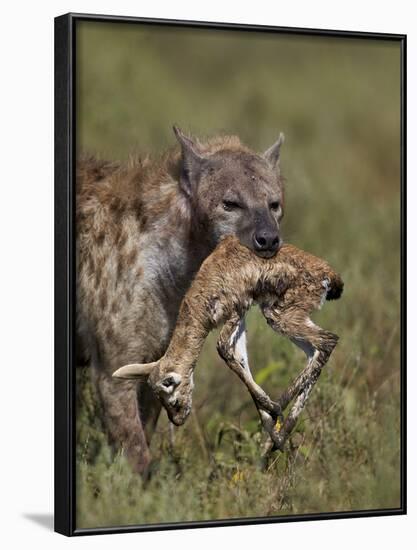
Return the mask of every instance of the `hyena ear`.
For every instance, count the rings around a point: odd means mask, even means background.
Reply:
[[[158,364],[158,362],[150,362],[152,363],[140,364],[132,364],[126,365],[120,368],[114,372],[112,376],[115,378],[124,379],[131,379],[146,378],[150,375],[152,371]]]
[[[190,197],[198,181],[202,164],[204,160],[204,157],[201,153],[197,144],[190,138],[184,135],[184,134],[178,127],[174,125],[173,128],[175,134],[181,146],[182,152],[182,158],[183,164],[180,179],[180,185],[185,194]]]
[[[268,161],[272,168],[276,168],[279,167],[280,155],[280,150],[281,146],[284,142],[284,134],[280,133],[278,140],[268,149],[263,153],[263,157]]]

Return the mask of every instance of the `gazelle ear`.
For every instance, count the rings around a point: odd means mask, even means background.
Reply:
[[[263,153],[263,157],[268,161],[272,168],[276,168],[279,164],[280,156],[280,150],[281,146],[284,142],[284,134],[280,133],[278,140],[268,149]]]
[[[204,160],[204,157],[201,153],[197,144],[190,138],[185,135],[178,127],[174,125],[173,128],[175,134],[181,146],[183,164],[180,179],[180,184],[183,191],[187,196],[191,196],[198,182],[201,166]]]
[[[124,379],[137,379],[142,377],[147,378],[151,373],[153,369],[157,366],[158,362],[151,362],[153,363],[139,364],[132,364],[126,365],[120,368],[114,372],[112,376],[115,378]]]

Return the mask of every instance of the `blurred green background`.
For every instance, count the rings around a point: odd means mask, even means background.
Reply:
[[[189,420],[170,437],[165,413],[161,416],[151,448],[156,461],[153,475],[147,485],[132,474],[122,455],[113,456],[103,435],[88,370],[78,369],[77,402],[77,527],[83,527],[389,508],[400,506],[400,45],[396,42],[180,28],[144,25],[79,22],[77,26],[77,148],[110,159],[126,159],[131,152],[157,153],[176,144],[171,128],[174,123],[202,138],[220,133],[235,134],[255,150],[265,150],[283,130],[287,138],[282,153],[282,169],[286,179],[287,196],[284,239],[326,259],[342,273],[346,287],[341,301],[327,304],[316,316],[317,323],[341,335],[340,342],[311,397],[286,454],[277,455],[265,465],[260,459],[260,429],[253,403],[240,382],[225,368],[215,351],[215,333],[208,338],[196,371],[194,410]],[[250,358],[257,379],[271,396],[277,395],[304,364],[304,358],[290,343],[270,331],[257,311],[250,311],[248,327]]]

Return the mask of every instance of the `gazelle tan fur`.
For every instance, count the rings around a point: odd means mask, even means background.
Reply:
[[[166,409],[170,420],[180,426],[186,419],[191,410],[193,382],[193,372],[205,338],[212,329],[223,325],[217,344],[219,354],[246,385],[258,409],[262,423],[277,448],[281,448],[293,428],[309,394],[338,340],[336,335],[320,328],[311,321],[310,314],[321,306],[325,299],[335,299],[340,297],[343,287],[342,279],[326,262],[291,245],[283,245],[276,256],[269,259],[261,258],[245,247],[234,237],[226,237],[203,263],[182,303],[174,332],[166,353],[160,360],[153,363],[127,365],[116,371],[113,376],[117,378],[130,379],[148,376],[148,382]],[[247,357],[244,324],[245,314],[254,302],[258,303],[269,325],[276,331],[288,337],[306,353],[308,360],[307,366],[275,403],[256,383],[251,374]],[[293,399],[293,407],[284,422],[282,413]]]

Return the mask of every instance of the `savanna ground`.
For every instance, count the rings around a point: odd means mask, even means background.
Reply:
[[[86,527],[388,508],[400,506],[400,49],[396,43],[330,38],[214,32],[125,25],[82,23],[78,31],[78,147],[111,159],[124,159],[134,150],[156,153],[173,145],[172,123],[201,136],[233,132],[257,151],[267,148],[283,130],[287,139],[282,151],[282,168],[288,183],[284,239],[326,259],[342,273],[346,284],[342,301],[330,303],[315,316],[319,324],[339,334],[342,338],[309,401],[287,451],[264,464],[260,457],[261,431],[254,406],[241,382],[225,367],[215,351],[216,333],[209,337],[196,369],[193,413],[183,428],[175,428],[175,441],[170,440],[166,413],[162,413],[152,445],[155,469],[147,485],[132,473],[122,455],[113,455],[102,432],[87,369],[77,369],[77,528]],[[294,346],[271,331],[256,310],[249,313],[248,332],[250,359],[257,380],[272,397],[277,396],[304,364],[304,358]]]

